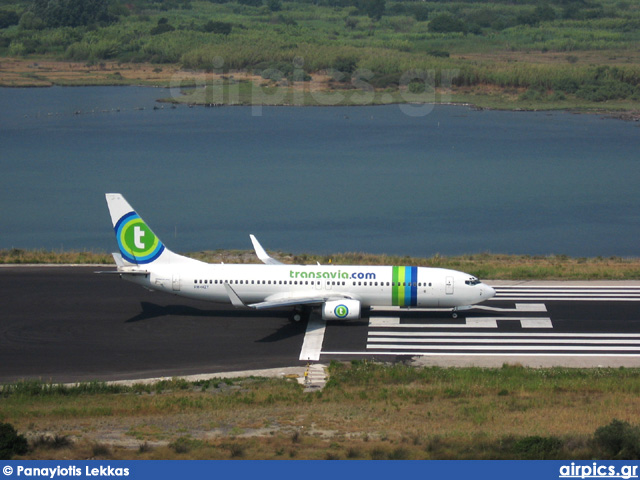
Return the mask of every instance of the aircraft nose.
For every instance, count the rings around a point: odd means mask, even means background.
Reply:
[[[485,293],[487,299],[493,298],[496,294],[496,293],[495,289],[485,284],[483,284]]]

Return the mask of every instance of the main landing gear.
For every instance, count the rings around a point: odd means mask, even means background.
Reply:
[[[308,306],[295,306],[289,318],[293,322],[297,323],[303,320],[308,320],[311,314],[312,307]]]

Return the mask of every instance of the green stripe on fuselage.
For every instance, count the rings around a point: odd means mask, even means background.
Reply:
[[[393,266],[392,282],[392,306],[406,306],[405,301],[405,286],[402,285],[405,283],[405,277],[406,267]]]

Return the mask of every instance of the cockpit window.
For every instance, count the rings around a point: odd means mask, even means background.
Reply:
[[[467,285],[471,285],[472,286],[477,285],[481,283],[479,279],[475,277],[470,277],[470,279],[465,281],[466,286]]]

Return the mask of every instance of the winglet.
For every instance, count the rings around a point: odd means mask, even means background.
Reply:
[[[249,308],[242,301],[237,294],[228,283],[225,283],[224,286],[225,289],[233,306],[237,308]]]
[[[259,242],[255,236],[251,234],[250,236],[255,252],[259,259],[264,263],[268,265],[283,265],[283,263],[269,256]]]

